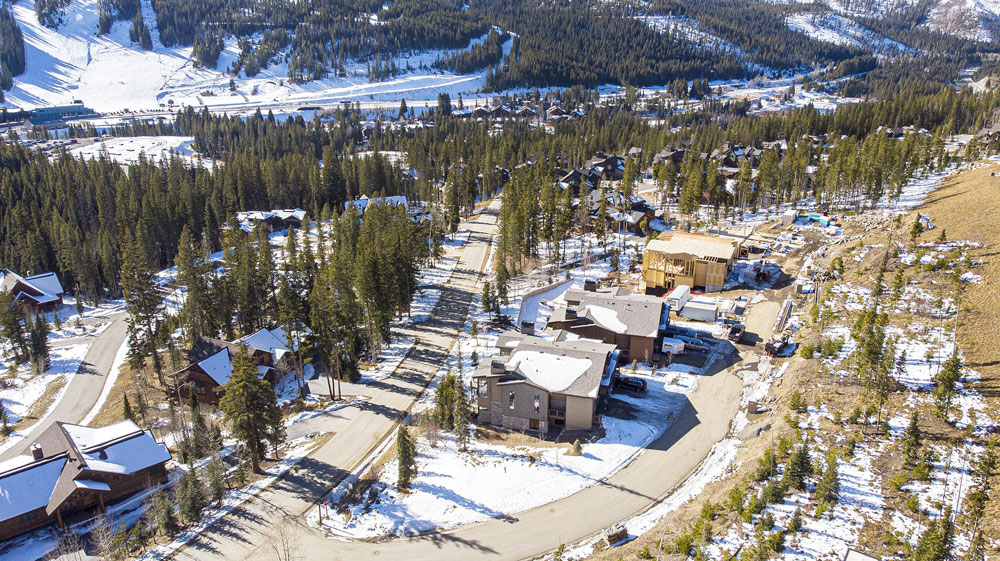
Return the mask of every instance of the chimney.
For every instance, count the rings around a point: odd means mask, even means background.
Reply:
[[[38,461],[43,459],[44,455],[42,447],[38,443],[31,445],[31,450],[33,461]]]
[[[521,333],[530,335],[534,335],[535,323],[532,321],[521,321]]]
[[[597,288],[597,283],[593,280],[586,280],[584,283],[584,290],[590,292],[596,292]]]
[[[500,374],[506,371],[504,360],[500,358],[493,358],[491,362],[491,374]]]

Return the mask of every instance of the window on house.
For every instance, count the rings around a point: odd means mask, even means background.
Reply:
[[[28,521],[33,519],[36,518],[37,514],[36,512],[29,512],[22,515],[21,518],[22,521]]]
[[[481,398],[488,398],[488,381],[484,379],[480,379],[477,381],[478,387],[478,396]]]
[[[511,391],[513,392],[509,392],[509,408],[514,410],[515,406],[515,392]]]
[[[150,468],[149,473],[153,475],[159,474],[163,472],[163,464],[153,466],[154,467]]]
[[[539,413],[540,409],[540,395],[536,394],[534,397],[534,411],[536,414]]]

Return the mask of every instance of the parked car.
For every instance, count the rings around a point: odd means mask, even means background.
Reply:
[[[730,326],[727,336],[728,339],[733,342],[738,343],[741,341],[745,332],[745,326],[741,323],[735,323]]]
[[[623,376],[618,381],[618,386],[621,388],[637,392],[645,392],[647,388],[646,380],[640,378],[628,377]]]

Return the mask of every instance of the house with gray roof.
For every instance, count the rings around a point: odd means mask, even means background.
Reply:
[[[563,295],[567,305],[555,308],[546,325],[546,329],[563,330],[579,337],[599,340],[616,346],[622,361],[652,361],[658,358],[658,343],[662,338],[669,323],[669,306],[664,299],[651,296],[635,294],[622,286],[598,291],[571,289]]]
[[[480,366],[473,377],[478,409],[478,422],[519,431],[536,431],[544,435],[555,429],[576,430],[589,430],[599,423],[596,417],[601,398],[606,394],[618,360],[615,346],[594,340],[583,339],[562,330],[547,337],[539,337],[508,331],[501,335],[497,343],[500,353]]]

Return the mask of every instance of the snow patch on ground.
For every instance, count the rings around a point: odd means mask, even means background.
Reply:
[[[452,433],[441,433],[435,441],[424,437],[418,438],[417,475],[408,494],[401,494],[395,487],[398,464],[394,461],[386,465],[377,484],[377,500],[366,508],[363,504],[350,507],[350,521],[337,514],[323,520],[323,528],[332,535],[348,538],[376,537],[389,534],[400,535],[440,528],[450,528],[511,514],[539,506],[569,495],[599,482],[627,464],[672,423],[687,402],[686,396],[698,385],[696,376],[658,371],[651,373],[646,369],[635,374],[648,380],[648,391],[640,395],[617,393],[613,397],[634,408],[635,419],[624,420],[607,414],[601,416],[606,435],[594,443],[585,443],[582,456],[567,456],[565,446],[502,446],[473,439],[467,452],[458,452]],[[331,503],[341,498],[335,490]]]
[[[35,375],[29,363],[18,365],[12,374],[8,364],[0,361],[0,370],[4,371],[4,383],[0,393],[0,400],[7,415],[9,424],[13,425],[24,417],[52,384],[59,382],[68,383],[71,377],[77,373],[91,344],[77,344],[50,349],[50,367],[42,373]],[[5,449],[28,434],[28,427],[22,427],[22,429],[12,433],[0,449]],[[65,385],[53,400],[53,404],[57,403],[65,389]]]

